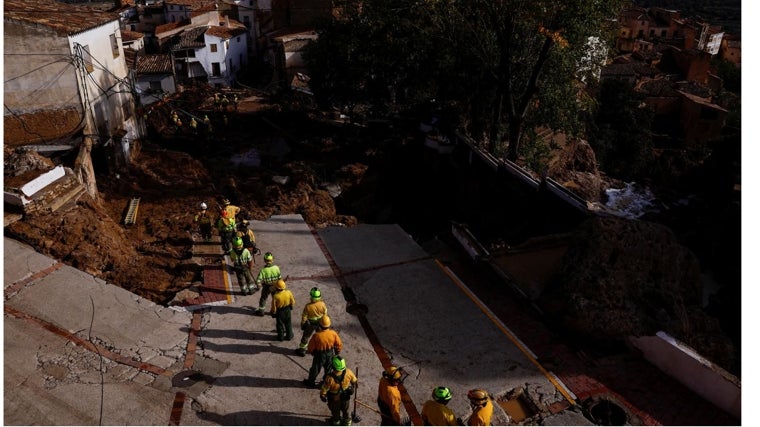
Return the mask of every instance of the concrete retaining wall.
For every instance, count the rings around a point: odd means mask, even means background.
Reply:
[[[701,356],[692,348],[663,332],[658,332],[656,336],[636,337],[630,337],[629,340],[633,346],[642,351],[644,357],[668,375],[674,378],[691,390],[737,418],[741,419],[741,384],[739,379]]]

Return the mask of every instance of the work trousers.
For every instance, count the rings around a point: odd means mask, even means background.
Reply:
[[[232,240],[235,236],[235,231],[221,231],[220,229],[220,234],[222,250],[226,253],[227,252],[231,249],[232,243],[231,245]]]
[[[313,356],[312,365],[309,371],[309,376],[308,380],[311,382],[316,382],[316,379],[323,367],[326,375],[332,370],[332,358],[334,357],[334,353],[333,348],[325,351],[314,351]]]
[[[246,266],[235,266],[235,272],[237,277],[238,283],[242,290],[245,290],[249,286],[253,286],[255,283],[249,268]]]
[[[263,283],[265,284],[262,284],[261,294],[259,302],[259,310],[264,310],[266,306],[266,301],[268,297],[272,294],[273,294],[273,284],[269,284]]]
[[[304,327],[302,337],[300,343],[300,347],[305,348],[308,344],[309,340],[313,334],[317,329],[319,325],[319,319],[313,322],[308,320],[307,321]]]
[[[340,420],[343,422],[343,425],[348,425],[348,420],[350,420],[349,409],[349,405],[350,401],[341,399],[340,393],[328,393],[327,396],[328,399],[327,404],[329,409],[331,413],[331,420],[335,421]]]
[[[275,315],[276,321],[276,328],[278,340],[289,340],[293,338],[293,334],[291,320],[291,315],[292,307],[288,306],[278,309]]]
[[[397,426],[402,425],[395,421],[391,415],[391,411],[389,405],[388,405],[378,397],[377,402],[380,411],[381,417],[381,421],[380,426]]]
[[[201,237],[204,241],[210,241],[212,237],[212,227],[211,223],[200,223],[199,226]]]

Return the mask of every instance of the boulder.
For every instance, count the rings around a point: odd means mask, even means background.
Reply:
[[[702,285],[698,260],[690,250],[679,244],[671,230],[655,223],[619,218],[591,218],[578,227],[571,239],[570,245],[555,275],[549,281],[538,302],[543,311],[566,331],[580,338],[602,344],[620,344],[629,336],[653,335],[662,330],[682,340],[713,361],[730,364],[733,359],[733,349],[728,338],[721,333],[717,320],[707,316],[701,307]]]

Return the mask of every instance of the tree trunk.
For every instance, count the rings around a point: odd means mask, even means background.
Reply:
[[[98,200],[99,198],[93,164],[91,155],[92,147],[92,139],[88,136],[84,136],[80,149],[74,164],[74,171],[78,179],[88,193],[94,200]]]
[[[518,116],[513,116],[509,118],[509,141],[508,146],[507,159],[514,162],[518,159],[518,154],[520,139],[522,135],[523,125],[523,119]]]

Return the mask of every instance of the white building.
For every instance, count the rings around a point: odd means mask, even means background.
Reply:
[[[178,83],[188,80],[202,80],[217,86],[233,86],[237,80],[237,73],[248,64],[247,45],[247,30],[241,23],[227,18],[220,20],[218,10],[194,13],[189,22],[182,25],[178,23],[169,23],[156,28],[156,35],[162,48],[173,56],[176,79]]]
[[[246,28],[242,26],[231,27],[225,26],[210,26],[204,34],[205,48],[198,51],[198,58],[207,72],[209,83],[215,86],[233,86],[237,79],[237,73],[248,64]]]
[[[17,145],[47,143],[84,134],[93,137],[95,144],[118,147],[114,152],[117,161],[129,161],[132,142],[143,137],[142,128],[135,113],[136,107],[122,45],[118,14],[95,11],[82,6],[39,0],[9,0],[4,2],[4,64],[5,142]]]

